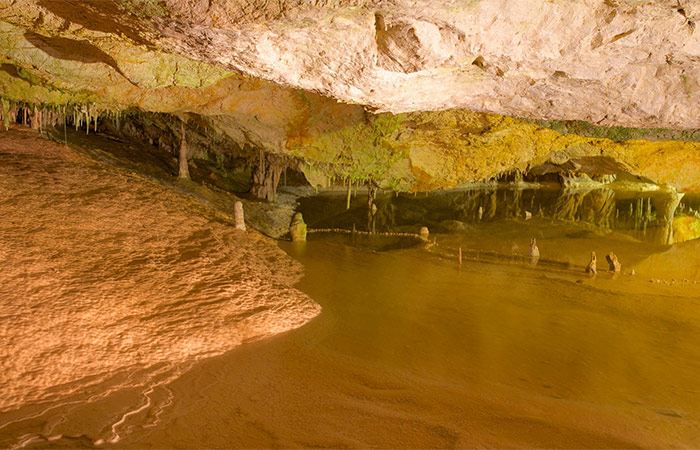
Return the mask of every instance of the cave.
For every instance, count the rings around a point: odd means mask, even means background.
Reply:
[[[388,1],[99,0],[0,0],[0,209],[0,448],[700,448],[699,350],[700,328],[700,34],[695,33],[700,7],[690,2],[618,0],[523,1],[472,0]]]

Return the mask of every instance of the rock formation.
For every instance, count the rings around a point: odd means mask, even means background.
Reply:
[[[234,205],[234,227],[239,230],[246,231],[246,227],[245,222],[243,205],[241,201],[236,201]]]
[[[591,258],[585,270],[586,273],[595,274],[597,273],[597,261],[596,254],[593,250],[593,252],[591,252]]]
[[[540,256],[540,252],[538,247],[536,243],[536,238],[532,237],[530,245],[528,255],[530,258],[530,262],[532,265],[536,265],[538,261]]]
[[[190,179],[189,168],[189,162],[188,164],[189,153],[186,138],[186,132],[185,125],[184,121],[181,121],[181,140],[179,154],[179,171],[178,176],[182,179]]]
[[[617,256],[612,252],[610,252],[610,253],[606,255],[606,260],[608,263],[610,272],[612,272],[617,273],[621,271],[621,264],[618,260]]]
[[[435,0],[419,3],[403,0],[342,0],[334,2],[211,0],[105,0],[98,2],[27,0],[0,0],[0,82],[4,121],[17,118],[36,127],[68,124],[95,128],[109,118],[119,129],[121,114],[140,117],[147,126],[145,112],[170,113],[208,124],[213,141],[230,140],[250,154],[249,161],[258,168],[254,190],[261,197],[273,201],[281,170],[292,162],[314,187],[339,182],[376,185],[386,190],[409,191],[450,188],[548,162],[603,155],[617,161],[630,173],[686,190],[700,188],[699,87],[700,35],[696,31],[698,5],[657,0],[573,0],[565,2],[523,0],[516,6],[504,0]],[[225,153],[212,141],[206,151]]]
[[[290,233],[292,241],[296,242],[299,241],[306,241],[307,230],[307,226],[303,219],[302,213],[298,212],[294,214],[290,228]]]

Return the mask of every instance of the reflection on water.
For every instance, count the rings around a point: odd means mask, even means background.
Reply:
[[[296,328],[320,313],[318,305],[290,286],[301,277],[301,267],[272,245],[204,217],[201,210],[160,186],[95,164],[68,149],[43,141],[28,132],[16,132],[0,141],[0,205],[4,214],[0,226],[0,254],[3,264],[0,281],[0,447],[56,438],[62,434],[87,435],[93,440],[118,440],[135,424],[153,424],[172,399],[165,385],[197,360],[222,353],[244,342]]]
[[[694,284],[674,285],[651,283],[642,274],[646,259],[636,266],[639,275],[585,277],[584,272],[554,271],[525,264],[486,264],[466,259],[462,267],[418,248],[376,253],[345,245],[349,236],[316,235],[307,243],[280,243],[283,248],[305,265],[305,275],[298,287],[324,306],[324,313],[304,327],[271,340],[242,347],[220,359],[210,361],[174,384],[175,398],[185,399],[169,411],[165,425],[127,442],[135,447],[208,446],[216,447],[427,448],[699,448],[700,392],[697,380],[700,373],[700,287]],[[606,239],[629,263],[630,253],[653,251],[619,235]],[[598,235],[567,238],[572,255],[600,245]],[[687,266],[698,266],[698,242],[679,244]],[[654,263],[644,269],[652,272],[682,254],[654,254]],[[500,236],[479,234],[485,247],[499,246]],[[546,239],[541,250],[550,251]]]
[[[644,192],[615,191],[607,188],[593,189],[553,189],[549,188],[531,189],[494,188],[411,195],[407,194],[379,196],[375,202],[377,211],[373,218],[376,231],[417,231],[420,226],[427,225],[433,233],[468,233],[475,225],[505,220],[525,220],[532,217],[541,220],[576,223],[583,229],[601,232],[618,231],[643,241],[659,244],[673,244],[674,238],[675,218],[682,217],[689,219],[689,226],[698,228],[698,234],[684,232],[681,240],[700,237],[700,203],[698,195],[683,195],[671,190]],[[353,201],[351,210],[345,211],[345,198],[330,194],[301,199],[299,208],[311,228],[331,228],[335,227],[365,229],[367,208],[360,195]]]

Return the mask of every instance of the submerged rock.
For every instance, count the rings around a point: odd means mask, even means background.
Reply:
[[[307,226],[303,219],[302,213],[298,212],[294,214],[290,228],[290,233],[292,241],[306,241],[307,230]]]
[[[538,261],[540,256],[540,252],[538,247],[536,243],[536,238],[532,237],[534,238],[531,238],[531,242],[529,250],[529,254],[530,260],[531,265],[536,265]]]
[[[419,235],[422,239],[427,240],[429,236],[429,231],[428,227],[422,226],[419,231]]]
[[[534,238],[531,238],[531,242],[529,250],[529,256],[534,257],[538,257],[540,256],[540,252],[538,247],[536,243],[536,238],[532,237]]]
[[[587,272],[585,273],[596,274],[597,272],[597,259],[595,251],[591,252],[591,258],[585,270]]]
[[[613,272],[617,273],[621,271],[621,264],[618,260],[617,256],[612,252],[610,252],[607,256],[606,254],[606,259],[609,265],[609,269],[612,273]]]

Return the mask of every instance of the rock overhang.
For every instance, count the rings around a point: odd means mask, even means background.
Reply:
[[[409,2],[405,1],[341,1],[322,6],[280,0],[259,5],[241,1],[109,0],[96,5],[68,0],[17,0],[0,5],[3,96],[18,101],[49,104],[99,103],[103,109],[119,110],[133,105],[146,111],[204,115],[214,128],[238,142],[303,159],[308,179],[379,177],[385,187],[406,190],[450,187],[532,164],[554,151],[593,153],[608,150],[639,172],[686,188],[693,185],[686,175],[661,175],[655,158],[668,154],[673,144],[626,142],[641,133],[596,131],[595,139],[564,132],[543,119],[580,120],[599,131],[612,124],[629,128],[665,128],[641,135],[645,139],[681,139],[697,128],[700,85],[696,79],[700,42],[695,32],[695,6],[656,1],[526,0],[511,3],[502,0]],[[694,144],[680,143],[674,152],[694,151]],[[649,146],[643,163],[638,156],[640,145]],[[533,119],[533,124],[489,113]],[[397,119],[383,120],[385,111],[397,114]],[[369,168],[368,157],[383,160]],[[693,161],[689,153],[676,161]],[[394,130],[392,120],[401,122]]]

